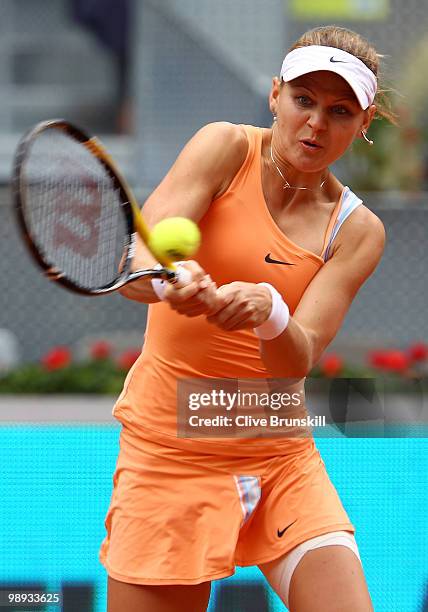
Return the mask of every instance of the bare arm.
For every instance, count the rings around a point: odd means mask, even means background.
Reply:
[[[384,249],[385,235],[383,224],[373,213],[364,207],[357,211],[341,229],[339,242],[333,256],[316,275],[306,290],[286,329],[279,337],[269,341],[261,341],[261,356],[268,370],[275,376],[302,377],[307,375],[319,360],[324,350],[337,334],[357,292],[378,265]],[[294,355],[292,370],[288,364],[286,371],[282,365],[284,353]]]
[[[183,216],[198,222],[208,209],[211,202],[225,191],[245,159],[248,147],[247,139],[243,128],[229,123],[213,123],[204,127],[188,142],[163,180],[145,203],[143,213],[148,226],[152,227],[163,218],[174,216]],[[119,292],[127,298],[147,303],[158,301],[149,281],[141,280],[124,286]],[[139,239],[133,265],[133,270],[151,267],[157,262]],[[186,293],[186,298],[197,293],[197,285],[194,290]],[[201,272],[197,279],[203,278]]]

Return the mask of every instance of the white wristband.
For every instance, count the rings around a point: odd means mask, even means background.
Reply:
[[[175,262],[176,270],[176,275],[177,279],[176,282],[183,286],[189,283],[192,277],[191,272],[186,268],[182,267],[183,261]],[[151,281],[152,287],[158,298],[162,301],[164,300],[164,296],[168,282],[166,280],[158,278],[152,278]],[[153,268],[158,269],[163,268],[159,263]]]
[[[259,326],[253,329],[255,333],[261,340],[270,340],[280,336],[287,327],[290,318],[288,305],[284,301],[280,293],[271,285],[267,283],[259,283],[259,285],[267,287],[270,291],[272,296],[272,308],[269,316],[267,320]]]

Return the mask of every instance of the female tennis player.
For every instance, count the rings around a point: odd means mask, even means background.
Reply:
[[[100,558],[108,573],[108,610],[190,611],[206,610],[211,581],[232,575],[236,566],[258,565],[286,606],[293,612],[365,612],[373,610],[351,523],[330,480],[311,436],[254,437],[193,439],[177,436],[177,380],[194,378],[207,384],[213,379],[304,379],[336,334],[359,288],[375,269],[384,249],[384,229],[380,220],[328,169],[358,138],[365,138],[375,114],[393,118],[379,91],[377,80],[379,57],[370,43],[348,30],[331,26],[308,31],[286,54],[279,77],[274,77],[268,103],[274,117],[272,129],[217,122],[203,127],[184,148],[170,171],[145,204],[144,212],[150,226],[169,216],[187,216],[200,224],[203,242],[196,261],[183,263],[192,273],[192,281],[184,287],[140,280],[120,290],[125,297],[150,304],[144,349],[129,373],[113,414],[123,424],[110,508],[106,518],[107,535],[101,546]],[[136,256],[135,268],[146,268],[154,263],[142,245]]]

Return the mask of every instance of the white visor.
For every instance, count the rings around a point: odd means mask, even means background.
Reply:
[[[373,72],[360,60],[353,55],[337,48],[317,45],[310,45],[295,49],[286,55],[282,65],[280,76],[284,82],[288,82],[300,76],[317,71],[329,71],[338,74],[350,85],[362,109],[367,109],[373,102],[377,88],[377,79]]]

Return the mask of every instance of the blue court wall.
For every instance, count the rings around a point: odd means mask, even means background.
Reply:
[[[102,612],[106,610],[106,574],[98,559],[98,548],[104,536],[104,518],[110,499],[112,479],[118,448],[119,426],[111,425],[20,424],[4,424],[0,429],[0,585],[40,583],[50,592],[68,588],[68,610],[73,610],[73,590],[78,595],[84,586],[87,597],[78,612]],[[426,525],[428,501],[428,438],[374,439],[322,438],[317,443],[330,475],[357,530],[357,539],[376,612],[422,612],[428,584],[428,538]],[[275,612],[284,608],[266,584],[258,568],[237,570],[234,577],[214,583],[209,611]],[[59,610],[47,606],[45,610]]]

